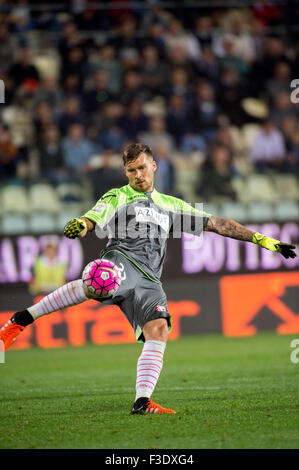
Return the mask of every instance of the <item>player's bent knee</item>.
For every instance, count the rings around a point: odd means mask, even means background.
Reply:
[[[167,320],[163,318],[161,318],[150,321],[144,325],[143,329],[143,333],[146,341],[151,340],[155,340],[160,341],[167,342],[168,334],[168,325]]]

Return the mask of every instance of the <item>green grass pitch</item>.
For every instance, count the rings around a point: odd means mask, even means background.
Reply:
[[[129,415],[134,398],[136,364],[142,345],[132,344],[101,346],[68,347],[63,349],[43,350],[37,348],[21,351],[7,351],[5,364],[0,364],[0,449],[36,448],[53,449],[83,448],[88,449],[257,449],[299,448],[299,406],[298,401],[299,363],[295,364],[290,361],[292,336],[280,336],[273,333],[264,332],[250,338],[228,338],[218,335],[206,335],[185,337],[169,343],[166,350],[163,369],[152,399],[164,406],[177,410],[177,415]]]

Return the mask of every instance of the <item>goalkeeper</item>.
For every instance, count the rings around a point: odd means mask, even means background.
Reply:
[[[279,253],[286,258],[295,258],[295,246],[251,231],[234,220],[214,216],[198,210],[180,199],[159,193],[154,187],[154,178],[156,166],[151,150],[146,144],[133,143],[126,148],[123,154],[124,169],[129,183],[121,188],[112,189],[102,196],[95,206],[80,218],[71,220],[65,227],[64,234],[68,238],[85,237],[89,231],[98,230],[108,236],[108,242],[100,257],[112,261],[122,272],[122,281],[118,290],[108,299],[99,301],[118,305],[134,329],[137,340],[145,342],[137,364],[136,393],[131,413],[175,413],[175,411],[160,406],[151,399],[163,365],[163,358],[169,331],[171,327],[171,318],[168,310],[166,296],[160,280],[166,252],[167,239],[170,233],[187,232],[199,235],[204,230],[235,239],[254,243],[266,249]],[[42,316],[67,307],[81,303],[92,297],[83,283],[82,278],[63,285],[32,306],[22,311],[16,312],[0,332],[0,338],[7,349],[25,327]]]

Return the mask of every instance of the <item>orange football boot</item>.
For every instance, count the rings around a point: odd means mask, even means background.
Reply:
[[[2,340],[4,344],[5,350],[7,350],[16,339],[17,336],[23,331],[25,327],[12,322],[10,319],[0,330],[0,340]]]
[[[142,414],[146,413],[161,414],[175,414],[177,413],[173,410],[164,408],[150,399],[146,397],[142,397],[138,399],[137,399],[133,406],[132,411],[131,409],[131,414]]]

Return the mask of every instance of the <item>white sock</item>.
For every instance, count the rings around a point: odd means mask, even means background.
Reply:
[[[135,401],[141,397],[146,397],[150,398],[153,392],[159,377],[163,364],[163,357],[166,345],[166,343],[159,341],[154,340],[150,340],[145,342],[142,352],[138,360],[137,365],[136,394]]]
[[[43,315],[48,314],[67,307],[81,303],[89,299],[85,294],[83,286],[83,281],[80,279],[68,283],[57,289],[48,295],[44,297],[41,301],[27,309],[34,319],[35,320],[39,317]]]

